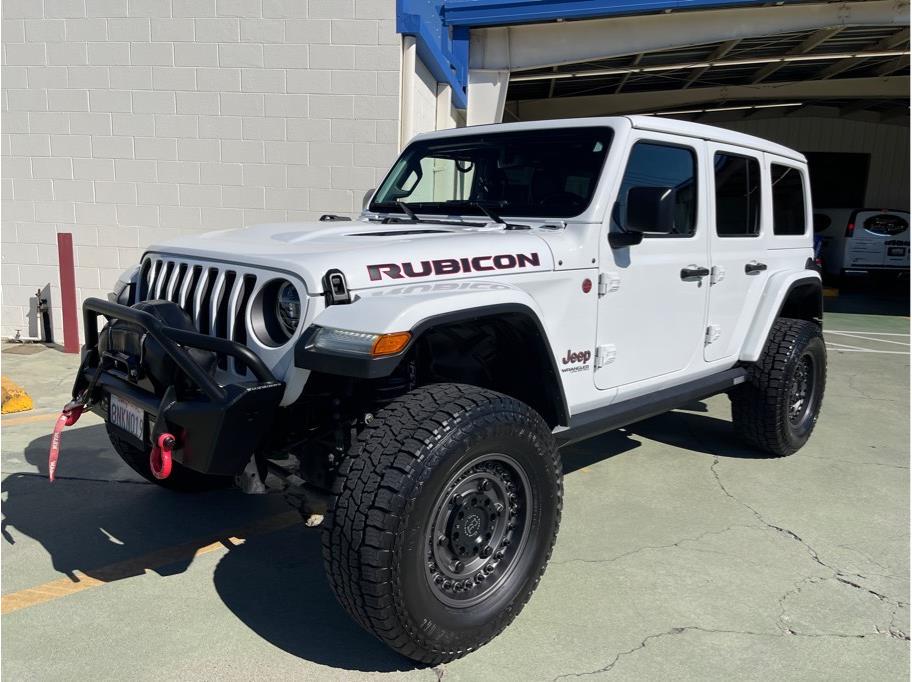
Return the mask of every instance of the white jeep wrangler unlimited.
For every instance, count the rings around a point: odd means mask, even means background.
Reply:
[[[792,454],[808,440],[817,419],[825,384],[821,281],[814,264],[808,174],[803,155],[776,144],[726,130],[660,118],[634,116],[485,126],[421,135],[410,143],[356,221],[326,215],[319,223],[266,225],[186,237],[148,249],[136,271],[125,275],[111,302],[91,298],[84,303],[86,345],[69,412],[92,409],[106,419],[112,444],[132,468],[163,487],[191,491],[237,482],[252,492],[275,480],[311,519],[323,514],[324,565],[338,599],[356,621],[401,654],[430,665],[457,658],[489,642],[517,616],[543,574],[557,534],[562,504],[560,447],[717,393],[730,395],[734,426],[752,445],[774,457]]]

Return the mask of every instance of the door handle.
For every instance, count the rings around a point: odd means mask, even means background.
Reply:
[[[767,264],[755,261],[753,261],[745,264],[745,273],[748,274],[764,271],[767,269]]]
[[[690,265],[680,270],[680,276],[682,280],[692,279],[706,277],[710,275],[710,269],[703,267],[699,267],[695,265]]]

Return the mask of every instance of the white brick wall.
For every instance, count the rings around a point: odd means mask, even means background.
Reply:
[[[78,298],[105,294],[123,269],[137,262],[145,245],[183,233],[248,225],[260,222],[311,219],[325,212],[356,213],[365,190],[375,186],[397,153],[400,41],[394,26],[395,0],[2,0],[2,332],[26,331],[29,299],[39,287],[51,283],[57,339],[61,339],[56,243],[56,232],[74,233]]]

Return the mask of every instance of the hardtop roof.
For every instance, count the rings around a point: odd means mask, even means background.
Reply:
[[[655,116],[637,115],[626,116],[634,128],[670,134],[675,134],[703,139],[726,144],[767,152],[805,163],[807,159],[803,154],[783,145],[755,136],[714,126]]]
[[[757,151],[767,152],[806,164],[806,159],[803,154],[777,143],[758,137],[714,126],[649,115],[630,115],[624,116],[575,118],[492,124],[450,129],[420,134],[413,139],[432,139],[477,134],[488,132],[496,133],[515,131],[580,127],[628,125],[637,129],[683,136],[737,146]]]

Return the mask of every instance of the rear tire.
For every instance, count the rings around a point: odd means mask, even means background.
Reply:
[[[774,324],[762,356],[750,367],[747,382],[731,392],[733,422],[740,435],[752,445],[771,455],[779,457],[793,454],[807,442],[816,424],[824,393],[826,378],[826,349],[820,326],[815,323],[802,320],[779,318]]]
[[[187,493],[202,492],[224,488],[233,484],[233,477],[207,475],[191,470],[175,462],[170,475],[165,479],[157,479],[152,473],[149,460],[150,452],[139,448],[118,433],[117,429],[106,423],[108,437],[113,447],[127,465],[147,480],[169,490]]]
[[[437,384],[416,389],[384,407],[363,431],[340,466],[333,487],[333,499],[324,522],[323,548],[326,573],[339,602],[360,625],[398,652],[414,660],[434,665],[461,657],[485,644],[507,627],[527,602],[544,572],[558,530],[562,503],[562,478],[560,461],[550,429],[532,408],[507,396],[475,387],[456,384]]]

